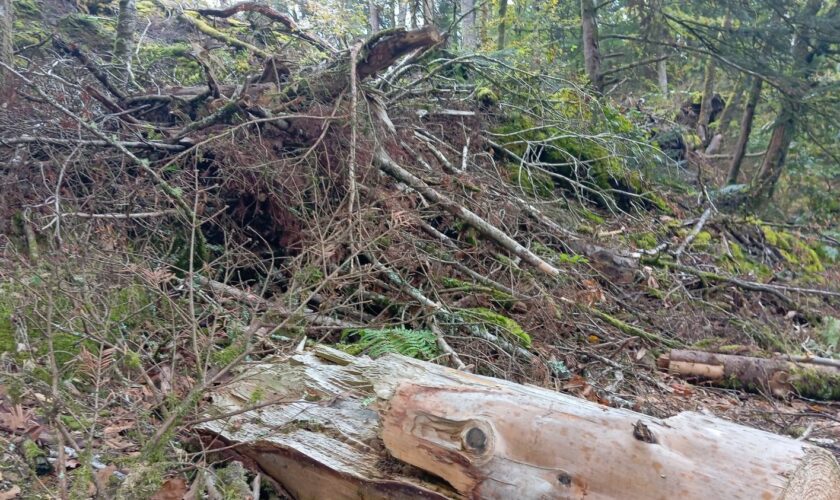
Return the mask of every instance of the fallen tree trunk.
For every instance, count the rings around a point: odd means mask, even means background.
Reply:
[[[840,469],[828,452],[792,439],[694,413],[685,413],[663,420],[625,410],[609,408],[552,391],[474,375],[396,355],[387,355],[376,360],[355,357],[321,346],[313,352],[250,367],[231,384],[214,393],[208,416],[196,426],[206,445],[221,449],[270,477],[298,499],[417,498],[617,498],[630,499],[663,498],[699,499],[714,498],[835,498],[840,488]],[[245,411],[257,392],[265,401],[284,401]]]
[[[831,400],[840,400],[840,368],[836,365],[826,363],[823,357],[812,360],[802,357],[791,360],[779,357],[765,358],[720,354],[702,351],[688,350],[673,350],[657,359],[659,367],[674,375],[708,381],[716,384],[758,392],[769,393],[779,397],[786,397],[792,394],[818,399]]]

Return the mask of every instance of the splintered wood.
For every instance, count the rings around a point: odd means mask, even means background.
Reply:
[[[840,470],[828,452],[792,439],[695,413],[684,413],[662,420],[625,410],[615,409],[547,390],[466,373],[396,355],[388,355],[375,360],[354,357],[321,346],[313,351],[247,367],[234,382],[213,393],[208,417],[217,417],[196,426],[205,444],[262,472],[298,499],[417,498],[558,498],[619,499],[680,498],[836,499],[840,486]],[[282,401],[268,406],[258,401]]]

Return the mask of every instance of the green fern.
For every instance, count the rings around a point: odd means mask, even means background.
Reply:
[[[355,355],[365,353],[374,358],[387,353],[396,353],[415,358],[428,360],[438,356],[436,336],[433,332],[426,330],[414,330],[399,327],[395,328],[347,330],[342,336],[342,343],[358,335],[358,339],[342,346],[345,351]]]

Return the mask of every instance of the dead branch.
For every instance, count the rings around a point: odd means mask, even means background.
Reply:
[[[197,9],[194,11],[206,17],[227,18],[241,12],[255,12],[281,24],[286,27],[287,33],[295,37],[308,42],[323,52],[332,55],[336,53],[336,49],[315,35],[302,30],[291,17],[279,12],[267,5],[258,4],[250,2],[242,2],[226,9]]]
[[[506,249],[543,272],[551,276],[559,275],[560,271],[495,227],[473,212],[458,204],[446,196],[433,189],[420,179],[401,167],[392,160],[382,148],[377,150],[375,159],[379,168],[399,181],[406,184],[429,200],[439,204],[448,211],[473,226],[485,236],[496,242],[500,246]]]
[[[816,363],[805,357],[786,358],[782,357],[762,358],[712,353],[703,351],[675,349],[660,357],[657,363],[660,368],[680,377],[697,379],[753,391],[763,391],[779,397],[784,397],[795,394],[805,397],[832,400],[840,399],[840,367],[837,363],[827,364]]]

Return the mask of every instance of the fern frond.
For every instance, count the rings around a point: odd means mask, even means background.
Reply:
[[[374,329],[362,329],[345,332],[342,339],[346,339],[353,335],[358,335],[359,339],[348,347],[347,351],[360,354],[365,353],[374,358],[387,353],[396,353],[415,358],[424,359],[432,359],[438,355],[438,349],[436,341],[436,336],[433,332],[426,330],[414,330],[397,327],[396,328]]]

